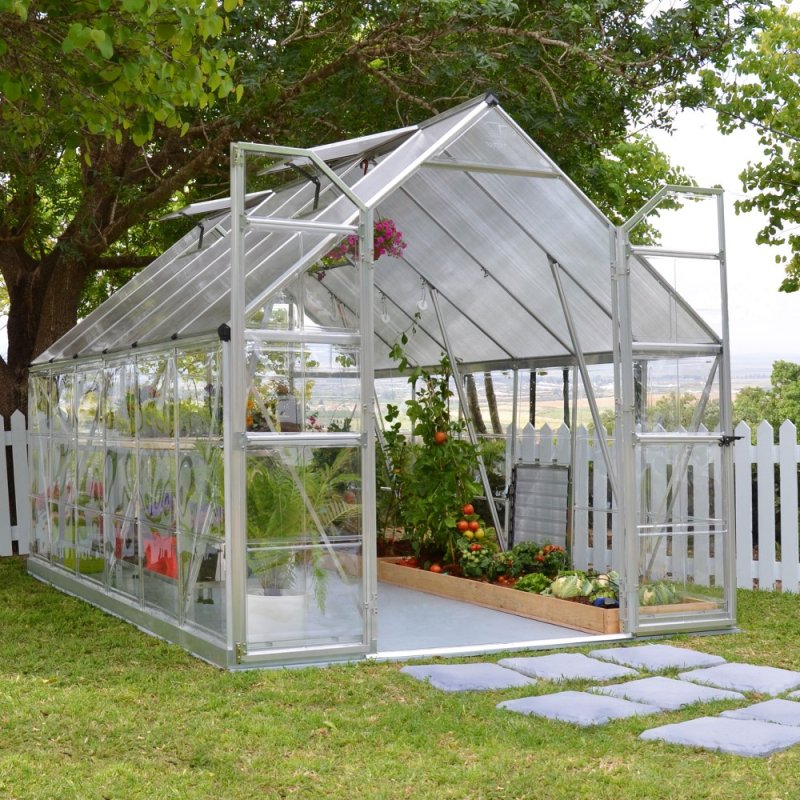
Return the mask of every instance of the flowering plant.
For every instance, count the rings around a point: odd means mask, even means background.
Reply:
[[[391,219],[380,219],[375,222],[373,234],[373,257],[376,261],[385,254],[395,258],[400,258],[407,244],[403,239],[403,233],[397,229],[395,222]],[[326,269],[342,265],[348,261],[356,259],[358,246],[358,236],[351,234],[344,239],[335,247],[323,256],[319,263],[314,266],[311,271],[321,280],[324,275]]]

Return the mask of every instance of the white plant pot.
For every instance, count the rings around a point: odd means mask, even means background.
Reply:
[[[303,638],[305,621],[309,600],[308,594],[290,595],[261,595],[247,594],[247,643],[269,642]]]

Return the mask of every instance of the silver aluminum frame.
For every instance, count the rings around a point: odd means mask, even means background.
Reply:
[[[620,504],[625,552],[624,571],[620,582],[621,616],[625,632],[635,634],[670,633],[679,630],[733,629],[736,620],[735,513],[733,490],[733,464],[731,447],[722,447],[720,480],[725,499],[726,525],[721,533],[725,536],[723,573],[724,577],[725,609],[689,616],[661,616],[656,620],[642,619],[639,607],[639,540],[635,465],[638,448],[643,443],[683,443],[687,454],[694,443],[723,443],[723,435],[731,429],[731,394],[727,278],[723,194],[722,189],[666,185],[628,220],[617,228],[612,266],[616,305],[615,332],[616,337],[615,370],[619,375],[619,392],[617,400],[617,457],[624,490]],[[718,259],[720,274],[721,330],[719,336],[705,324],[700,325],[717,341],[712,344],[637,343],[633,342],[629,259],[641,258],[645,255]],[[634,358],[648,355],[659,357],[669,356],[715,355],[720,377],[720,431],[716,433],[641,433],[636,427],[636,401],[633,373]],[[667,197],[674,194],[696,195],[716,198],[718,250],[716,254],[700,254],[696,252],[631,247],[629,233]],[[705,403],[711,386],[707,382],[701,402]],[[676,301],[688,307],[688,303],[675,292]]]
[[[228,368],[228,401],[225,405],[225,485],[227,534],[230,540],[231,644],[237,663],[251,665],[274,662],[334,660],[366,654],[377,649],[376,603],[377,599],[375,516],[375,496],[374,411],[372,400],[374,378],[373,335],[373,230],[374,214],[330,168],[312,150],[240,142],[231,144],[231,205],[232,213],[230,342],[226,349]],[[267,443],[289,445],[360,444],[362,469],[362,587],[363,627],[361,644],[321,645],[253,650],[246,642],[246,461],[248,444]],[[327,341],[359,343],[361,355],[360,399],[362,419],[362,433],[337,435],[306,433],[288,435],[247,433],[245,421],[246,390],[245,347],[247,340],[273,338],[273,332],[246,330],[247,314],[295,276],[300,267],[282,276],[250,303],[245,303],[245,231],[251,227],[340,234],[357,231],[359,239],[360,309],[360,335],[319,333]],[[245,212],[245,164],[247,155],[307,156],[358,209],[358,225],[284,219],[258,218]],[[315,340],[314,334],[281,332],[275,337],[284,340]]]

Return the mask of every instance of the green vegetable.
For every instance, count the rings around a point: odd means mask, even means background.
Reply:
[[[522,577],[514,584],[514,588],[523,591],[534,593],[541,593],[550,587],[551,583],[550,579],[544,575],[539,573],[532,573]]]

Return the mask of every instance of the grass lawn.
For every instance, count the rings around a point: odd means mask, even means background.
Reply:
[[[637,740],[640,732],[654,725],[654,718],[638,718],[589,730],[495,710],[499,700],[557,690],[544,681],[532,689],[484,693],[446,694],[399,674],[397,662],[227,674],[26,576],[23,559],[0,559],[0,798],[114,799],[215,798],[520,798],[608,800],[796,798],[800,746],[766,759],[746,759]],[[741,635],[675,638],[671,641],[736,660],[800,670],[800,597],[763,592],[739,592]],[[657,716],[657,725],[687,719],[738,705],[720,702]],[[567,688],[583,688],[584,682],[569,682]]]

